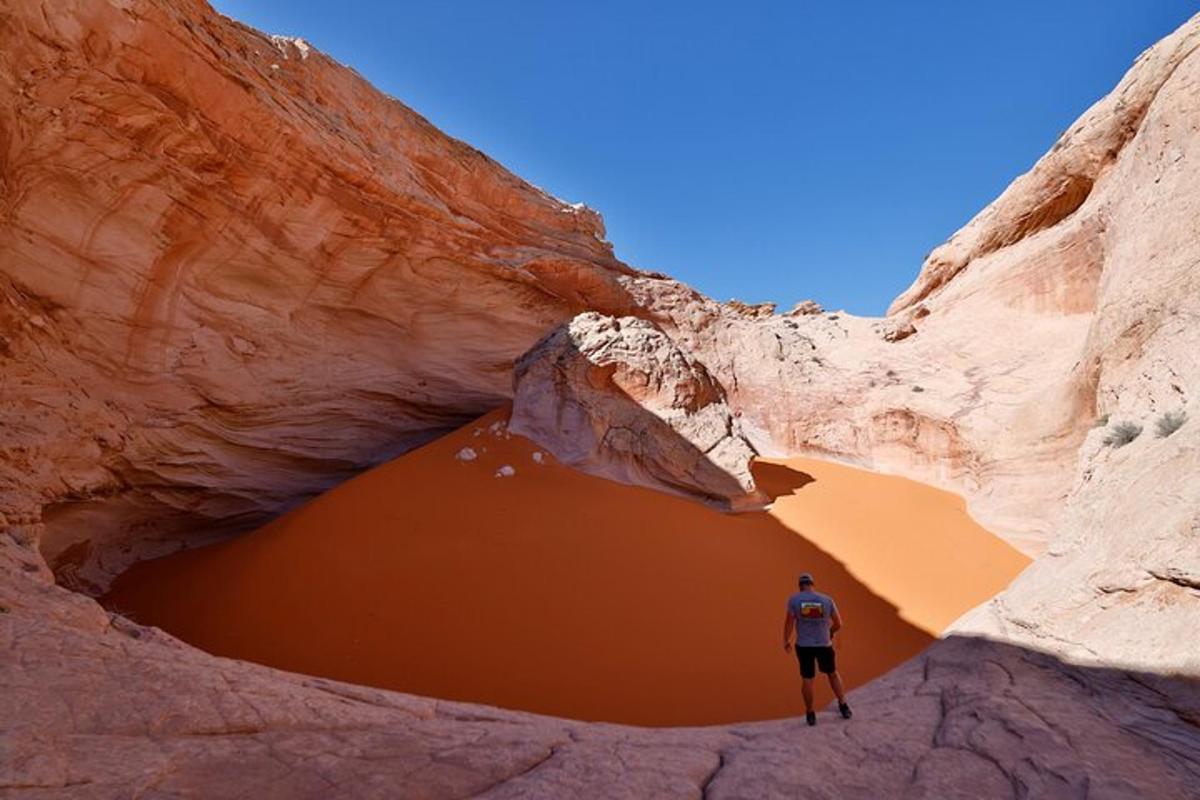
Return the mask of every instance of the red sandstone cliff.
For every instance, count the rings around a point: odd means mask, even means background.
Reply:
[[[43,550],[52,561],[67,552],[82,582],[98,584],[132,558],[153,553],[205,517],[213,530],[252,524],[360,470],[495,406],[511,395],[511,362],[548,329],[585,308],[624,313],[632,304],[616,277],[633,272],[614,258],[599,216],[584,206],[564,204],[516,177],[475,149],[448,137],[348,69],[299,41],[266,36],[220,16],[199,1],[131,2],[17,0],[0,11],[0,321],[5,391],[0,399],[9,456],[0,461],[0,510],[10,522],[39,530]]]

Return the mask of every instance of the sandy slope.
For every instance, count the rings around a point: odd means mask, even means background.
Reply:
[[[783,606],[799,570],[811,570],[839,603],[848,624],[839,646],[842,672],[856,686],[915,654],[951,619],[1000,590],[1025,564],[1025,558],[971,521],[958,497],[905,480],[806,459],[756,465],[758,480],[777,500],[771,512],[728,516],[682,499],[581,474],[533,456],[537,447],[501,428],[505,412],[496,412],[440,440],[365,474],[251,535],[139,565],[119,579],[107,601],[142,622],[158,625],[210,651],[295,670],[450,699],[462,699],[580,718],[658,725],[712,723],[793,715],[800,710],[795,662],[779,646]],[[477,451],[473,461],[455,458],[464,446]],[[495,474],[505,464],[516,470],[510,477]]]

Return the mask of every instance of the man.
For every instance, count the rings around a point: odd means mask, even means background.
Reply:
[[[789,598],[784,627],[784,652],[790,651],[793,631],[796,637],[794,650],[799,662],[802,681],[802,694],[806,709],[806,721],[809,726],[816,726],[816,714],[813,707],[813,682],[817,667],[827,676],[831,687],[838,700],[839,711],[844,719],[851,719],[852,711],[846,701],[841,679],[836,669],[835,653],[832,644],[832,637],[842,626],[842,619],[832,598],[813,590],[813,576],[809,573],[802,573],[798,582],[800,591]]]

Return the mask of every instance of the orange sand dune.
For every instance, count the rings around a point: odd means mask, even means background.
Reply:
[[[504,433],[502,410],[355,479],[250,535],[138,565],[119,578],[107,600],[112,606],[212,652],[302,672],[427,695],[580,718],[654,725],[705,724],[796,715],[802,711],[795,659],[780,648],[783,607],[799,571],[814,571],[820,589],[835,596],[847,623],[838,645],[841,670],[851,687],[867,681],[920,651],[947,622],[1004,587],[1027,559],[971,521],[958,497],[912,482],[815,460],[756,464],[756,478],[777,501],[771,511],[728,516],[686,500],[589,476],[554,463],[527,440]],[[466,446],[477,452],[473,461],[455,457]],[[516,474],[496,476],[507,464]]]

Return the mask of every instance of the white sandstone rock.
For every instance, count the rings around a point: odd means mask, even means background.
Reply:
[[[590,312],[579,315],[542,340],[517,361],[511,430],[537,442],[560,461],[589,473],[701,499],[726,508],[740,509],[763,504],[764,498],[756,489],[749,467],[755,453],[725,401],[724,390],[708,371],[651,322],[631,317],[613,318]]]

